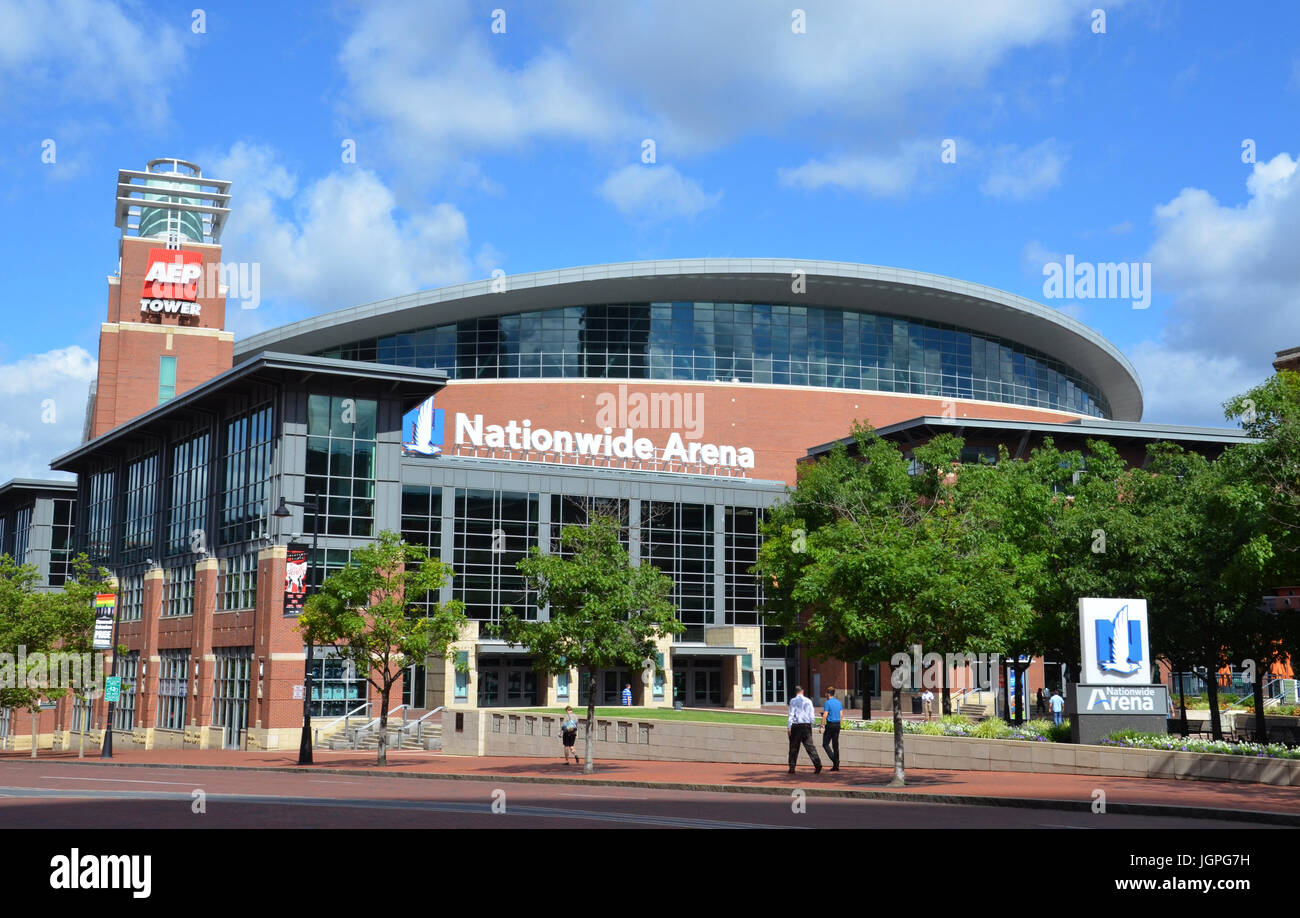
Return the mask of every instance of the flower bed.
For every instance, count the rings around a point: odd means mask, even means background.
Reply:
[[[1232,742],[1139,733],[1135,731],[1118,731],[1101,740],[1101,745],[1169,751],[1203,753],[1264,758],[1300,759],[1300,749],[1276,743],[1263,744],[1248,742]]]
[[[1069,721],[1065,721],[1059,728],[1047,720],[1033,720],[1017,725],[1008,724],[1000,719],[991,718],[976,724],[964,715],[947,715],[937,720],[927,721],[904,720],[902,724],[904,734],[950,736],[989,739],[999,739],[1038,742],[1068,742],[1070,737]],[[868,721],[844,721],[844,729],[886,733],[894,731],[892,717]]]

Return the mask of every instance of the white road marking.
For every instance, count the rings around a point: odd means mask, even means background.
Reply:
[[[116,783],[155,784],[194,787],[196,782],[179,782],[110,778],[73,777],[65,776],[49,776],[43,775],[37,777],[48,780],[89,781]]]

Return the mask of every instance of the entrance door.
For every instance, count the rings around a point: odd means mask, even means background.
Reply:
[[[692,702],[694,706],[720,706],[722,702],[721,691],[721,670],[707,669],[696,669],[693,673],[693,685]]]
[[[785,665],[779,666],[764,666],[763,671],[764,686],[763,691],[763,703],[773,705],[786,704],[788,700],[786,689],[786,670]]]
[[[214,678],[213,707],[212,724],[224,727],[223,748],[238,749],[242,747],[244,734],[247,729],[252,652],[251,648],[217,648]]]
[[[537,675],[527,660],[495,658],[484,658],[479,660],[478,677],[478,703],[480,707],[510,706],[515,707],[531,707],[538,703],[538,684]]]

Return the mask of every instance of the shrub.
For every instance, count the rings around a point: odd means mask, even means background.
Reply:
[[[1203,739],[1185,738],[1160,734],[1145,734],[1130,729],[1111,733],[1100,742],[1104,745],[1137,748],[1244,756],[1290,759],[1300,759],[1300,748],[1292,748],[1276,743],[1265,744],[1246,742],[1236,743]]]
[[[988,739],[994,739],[1005,738],[1010,731],[1010,727],[1006,723],[999,719],[995,718],[990,718],[977,725],[971,735],[981,738]]]

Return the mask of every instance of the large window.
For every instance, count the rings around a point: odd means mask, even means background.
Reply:
[[[53,502],[53,527],[52,525],[49,583],[55,586],[64,584],[73,574],[72,564],[75,521],[75,501],[71,499],[55,498]]]
[[[33,511],[33,507],[29,505],[18,510],[15,515],[14,536],[14,543],[12,557],[15,563],[20,564],[26,563],[26,556],[29,545]]]
[[[257,581],[257,552],[253,551],[230,557],[223,558],[221,562],[220,609],[225,611],[254,609],[256,603]]]
[[[726,507],[724,511],[725,523],[725,559],[724,576],[725,622],[729,625],[759,625],[763,598],[760,581],[750,569],[757,561],[759,548],[761,544],[760,525],[762,521],[762,510],[748,507]]]
[[[370,537],[374,535],[374,517],[376,426],[377,403],[373,400],[311,395],[308,406],[307,477],[306,483],[307,499],[320,505],[323,532],[334,535]],[[313,514],[305,513],[304,530],[310,533],[315,523]]]
[[[120,583],[120,596],[119,621],[138,621],[143,619],[144,584],[144,575],[139,573],[122,577]]]
[[[503,607],[509,606],[521,618],[536,619],[536,594],[528,590],[515,565],[537,541],[539,498],[537,493],[464,489],[456,489],[455,541],[453,590],[455,598],[464,601],[466,615],[472,619],[498,620]]]
[[[212,725],[225,728],[224,745],[228,748],[237,748],[241,743],[242,737],[247,728],[252,666],[252,647],[236,647],[232,648],[215,648]]]
[[[195,568],[188,564],[166,570],[162,616],[171,616],[191,615],[193,611],[195,580]]]
[[[191,553],[196,531],[205,531],[207,524],[207,494],[210,435],[202,433],[176,444],[171,450],[169,519],[165,554]]]
[[[367,701],[367,684],[364,674],[358,674],[352,662],[336,657],[332,648],[317,648],[312,663],[312,703],[313,717],[339,717],[355,710]]]
[[[642,562],[654,563],[674,581],[672,600],[677,606],[680,621],[686,625],[686,631],[675,639],[682,641],[700,642],[704,640],[704,626],[712,622],[714,559],[713,507],[708,505],[646,501],[642,505]]]
[[[177,358],[173,356],[162,356],[160,359],[159,372],[158,403],[161,404],[171,400],[176,395],[177,365]]]
[[[894,316],[807,305],[686,301],[575,306],[488,317],[361,340],[323,352],[320,356],[439,368],[453,378],[592,377],[729,381],[842,388],[985,400],[1066,410],[1107,418],[1111,409],[1098,388],[1070,366],[1022,345],[949,325]]]
[[[160,656],[158,711],[156,725],[160,729],[182,730],[186,723],[186,709],[190,659],[189,650],[162,650]]]
[[[402,488],[402,537],[408,544],[425,546],[431,558],[441,558],[442,490],[440,486],[431,486],[404,484]],[[440,598],[431,592],[421,599],[410,598],[412,603],[427,609]]]
[[[120,658],[118,662],[117,673],[121,680],[121,689],[119,699],[114,708],[114,729],[129,730],[135,726],[138,693],[138,684],[139,652],[133,651]]]
[[[272,443],[272,407],[264,405],[244,412],[228,421],[224,426],[222,491],[219,526],[220,543],[224,545],[261,538],[266,534],[268,491],[271,467]]]
[[[128,464],[126,472],[124,536],[122,558],[124,564],[145,560],[153,550],[155,535],[156,501],[158,470],[158,457],[156,452]]]
[[[112,469],[91,474],[85,488],[86,514],[87,553],[92,561],[100,561],[108,558],[115,547],[113,537],[113,502],[116,477]]]

